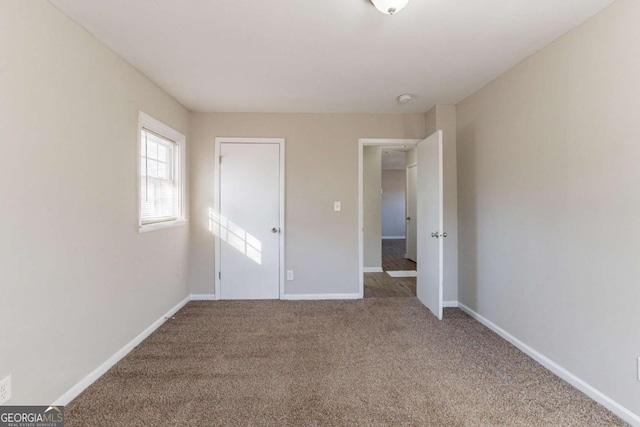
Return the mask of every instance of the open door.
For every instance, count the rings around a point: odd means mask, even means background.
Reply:
[[[431,312],[441,320],[443,315],[443,252],[445,233],[443,227],[443,132],[440,130],[419,143],[417,147],[418,170],[417,221],[417,297]]]

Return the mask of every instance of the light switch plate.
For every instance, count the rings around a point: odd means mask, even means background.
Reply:
[[[339,212],[337,211],[341,211],[341,202],[339,201],[334,201],[334,211]]]
[[[287,270],[287,280],[290,281],[294,280],[294,274],[293,270]]]

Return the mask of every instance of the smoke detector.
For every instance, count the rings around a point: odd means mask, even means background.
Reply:
[[[412,100],[413,96],[410,94],[403,94],[399,96],[398,95],[397,101],[402,104],[408,103],[408,102]]]

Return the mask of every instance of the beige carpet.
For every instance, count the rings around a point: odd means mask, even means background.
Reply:
[[[457,309],[446,309],[444,322],[436,321],[415,298],[373,298],[359,301],[339,301],[193,302],[189,304],[81,395],[65,408],[67,427],[80,426],[380,426],[615,426],[626,425],[613,415],[556,377],[493,333]]]

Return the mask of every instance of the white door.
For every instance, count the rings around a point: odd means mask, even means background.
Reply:
[[[442,320],[443,310],[443,247],[446,234],[443,228],[443,160],[442,153],[443,135],[442,131],[438,131],[418,144],[417,153],[419,167],[417,181],[419,190],[417,200],[417,249],[418,253],[417,268],[417,297],[433,314]]]
[[[275,143],[222,143],[219,148],[219,198],[215,232],[219,239],[219,278],[220,299],[277,299],[280,295],[280,145]]]
[[[411,260],[417,263],[417,181],[417,165],[412,165],[406,169],[407,173],[406,210],[407,215],[406,220],[406,258]]]

